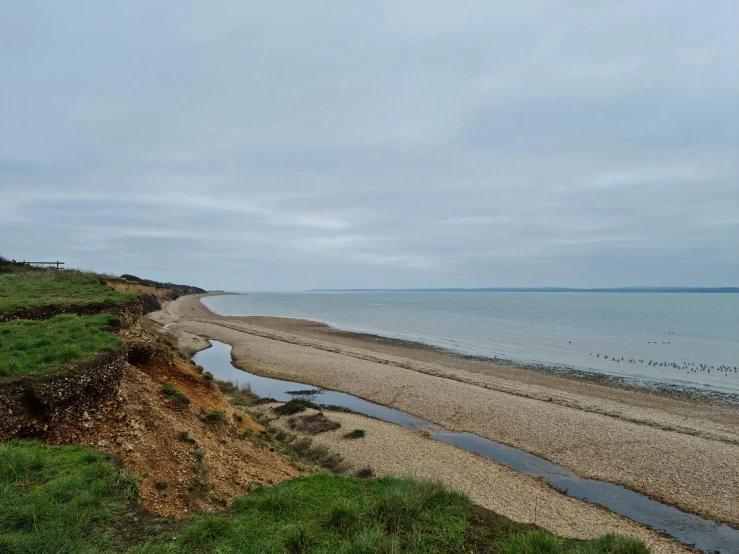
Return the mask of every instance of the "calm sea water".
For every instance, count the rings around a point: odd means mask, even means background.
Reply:
[[[257,315],[302,318],[326,323],[338,328],[422,342],[467,354],[502,358],[518,362],[562,366],[629,378],[739,393],[739,294],[618,293],[404,292],[316,292],[312,293],[255,293],[207,297],[203,302],[219,315]]]

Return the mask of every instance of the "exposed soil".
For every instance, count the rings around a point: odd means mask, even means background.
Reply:
[[[132,343],[148,342],[154,345],[149,358],[134,365],[126,363],[118,397],[96,410],[91,410],[81,420],[67,421],[55,427],[45,441],[54,444],[82,444],[120,456],[125,467],[138,478],[143,506],[160,516],[175,517],[187,515],[196,511],[222,509],[235,498],[247,494],[252,487],[259,485],[272,485],[301,474],[284,456],[270,450],[270,446],[259,446],[240,438],[242,433],[251,434],[263,429],[250,416],[229,406],[218,387],[172,348],[139,328],[123,338]],[[185,405],[176,397],[163,393],[162,384],[168,382],[190,398],[190,403]],[[225,417],[209,418],[205,415],[221,411]]]

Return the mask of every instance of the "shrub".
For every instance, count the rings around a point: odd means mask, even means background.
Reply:
[[[196,444],[196,441],[190,436],[188,431],[183,431],[179,433],[178,438],[181,442],[185,442],[191,444]]]
[[[369,466],[365,466],[367,467],[361,468],[354,472],[354,476],[358,478],[365,479],[373,478],[375,475],[373,470]]]
[[[354,429],[354,430],[344,435],[344,438],[349,439],[356,439],[363,438],[365,435],[365,431],[361,429]]]
[[[326,469],[334,473],[345,473],[349,468],[341,456],[330,452],[325,446],[318,446],[314,447],[311,440],[307,438],[302,438],[288,444],[285,449],[293,453],[302,460]]]
[[[279,415],[292,415],[304,411],[308,408],[318,409],[318,406],[309,400],[301,399],[292,399],[286,403],[276,407],[272,410]]]
[[[239,388],[237,385],[229,381],[216,380],[215,382],[221,391],[225,394],[231,394],[237,391]]]
[[[224,423],[226,420],[225,413],[221,410],[214,410],[209,412],[202,417],[202,420],[207,423]]]
[[[259,396],[252,392],[250,384],[246,384],[246,386],[242,387],[234,383],[226,381],[218,381],[217,379],[216,383],[220,389],[227,397],[230,403],[235,406],[252,406],[260,400]]]

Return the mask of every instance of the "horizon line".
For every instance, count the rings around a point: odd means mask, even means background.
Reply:
[[[436,291],[447,292],[684,292],[689,293],[708,292],[739,293],[739,286],[721,286],[717,287],[695,286],[637,286],[615,287],[562,287],[544,286],[542,287],[433,287],[391,288],[379,287],[357,288],[321,288],[307,289],[302,292],[351,292],[384,291],[421,291],[432,292]]]

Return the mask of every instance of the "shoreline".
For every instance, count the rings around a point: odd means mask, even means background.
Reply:
[[[683,400],[690,402],[705,402],[739,407],[739,392],[720,390],[710,385],[691,385],[661,381],[647,377],[630,377],[605,372],[595,369],[582,368],[555,362],[528,362],[510,358],[470,354],[419,340],[407,339],[358,330],[344,329],[329,322],[308,319],[273,316],[226,316],[215,313],[201,302],[200,304],[208,315],[203,314],[199,317],[212,317],[227,320],[254,322],[258,325],[277,330],[303,330],[311,327],[315,330],[321,328],[331,335],[357,339],[369,345],[384,344],[406,348],[426,351],[447,356],[499,366],[504,366],[516,371],[544,373],[571,380],[590,383],[635,392],[640,392]],[[243,295],[248,293],[214,293],[201,295],[197,297],[231,295]],[[278,321],[292,322],[285,325],[274,323]]]
[[[574,380],[550,373],[521,370],[432,351],[358,339],[321,324],[298,320],[214,316],[195,296],[175,301],[168,311],[180,321],[174,330],[188,337],[209,337],[232,345],[234,364],[258,375],[307,383],[313,386],[345,392],[426,419],[453,431],[467,431],[538,456],[569,469],[581,477],[613,482],[680,509],[739,527],[739,499],[733,491],[739,490],[739,433],[739,410],[709,402],[695,402]]]
[[[552,374],[567,379],[588,382],[635,392],[644,392],[696,402],[712,402],[739,406],[739,393],[733,393],[716,390],[706,390],[687,385],[671,384],[654,380],[625,377],[555,363],[527,363],[511,359],[467,354],[420,341],[401,339],[389,336],[346,330],[315,320],[292,318],[278,318],[296,322],[303,321],[318,325],[325,325],[334,333],[373,343],[381,342],[408,348],[428,351],[485,363],[503,365],[515,370],[532,371]],[[273,317],[271,316],[244,316],[241,320],[253,317]],[[214,317],[232,317],[239,318],[239,316],[220,316],[214,313]]]

